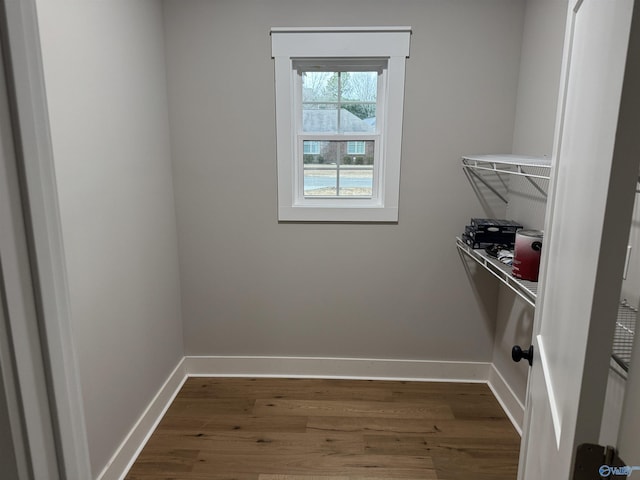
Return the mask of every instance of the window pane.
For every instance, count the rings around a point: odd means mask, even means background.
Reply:
[[[365,153],[365,142],[363,141],[351,141],[347,142],[347,154],[354,155],[364,155]]]
[[[327,133],[338,133],[338,106],[335,104],[303,104],[302,121],[302,128],[304,132]]]
[[[311,169],[305,168],[304,173],[304,196],[336,196],[337,192],[337,169],[335,165],[328,168],[315,168]]]
[[[319,72],[307,71],[302,73],[302,96],[303,102],[334,102],[338,100],[337,78],[338,72]]]
[[[344,168],[340,168],[340,189],[339,196],[360,196],[371,197],[373,192],[373,171],[372,167],[360,166]]]
[[[347,104],[342,106],[340,113],[340,120],[339,133],[347,132],[351,133],[355,132],[360,133],[375,133],[376,129],[375,120],[375,104]]]
[[[364,102],[371,102],[375,103],[377,99],[377,84],[378,76],[377,72],[342,72],[341,77],[341,101]]]
[[[376,133],[376,113],[378,82],[378,73],[373,71],[369,72],[345,72],[303,71],[302,76],[302,132],[331,133]]]
[[[339,197],[343,196],[358,197],[371,197],[373,193],[373,174],[375,142],[371,140],[327,141],[320,141],[304,140],[303,144],[304,196],[326,196]],[[317,147],[317,154],[309,153]]]
[[[344,166],[356,166],[358,165],[373,166],[374,160],[374,154],[375,142],[372,140],[361,140],[357,141],[326,142],[339,144],[338,149],[340,156],[340,163]]]
[[[302,128],[303,132],[312,133],[376,133],[375,105],[361,104],[353,104],[343,105],[340,109],[340,118],[338,119],[338,104],[304,104],[302,115]],[[374,115],[371,117],[365,117],[365,115]],[[357,116],[361,114],[363,118]]]
[[[306,155],[310,154],[312,155],[316,155],[320,153],[320,142],[314,141],[305,141],[303,145],[303,153]]]

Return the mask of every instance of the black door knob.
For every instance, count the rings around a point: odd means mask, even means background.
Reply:
[[[515,362],[519,362],[522,358],[528,360],[529,365],[532,366],[534,348],[532,344],[528,350],[524,350],[519,346],[517,345],[512,347],[512,358]]]

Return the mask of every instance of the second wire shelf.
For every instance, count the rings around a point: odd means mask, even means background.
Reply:
[[[482,266],[494,276],[507,286],[530,305],[535,308],[538,289],[538,283],[518,279],[512,275],[512,267],[505,264],[491,257],[482,249],[473,249],[456,236],[456,246],[458,250]],[[619,305],[614,336],[612,358],[626,373],[629,367],[638,311],[623,301]]]

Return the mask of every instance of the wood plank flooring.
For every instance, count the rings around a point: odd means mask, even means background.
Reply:
[[[516,478],[520,438],[486,385],[476,384],[298,379],[189,378],[128,474],[126,480],[365,480],[369,479],[512,480]]]

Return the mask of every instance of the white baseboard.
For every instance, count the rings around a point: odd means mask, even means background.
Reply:
[[[185,358],[183,357],[152,400],[103,470],[98,476],[98,480],[118,480],[123,479],[155,429],[187,378],[187,373],[185,367]]]
[[[227,356],[187,356],[180,361],[99,476],[97,480],[120,480],[124,478],[185,381],[189,377],[268,377],[357,379],[408,381],[468,382],[487,383],[517,430],[521,432],[524,408],[502,377],[492,364],[487,362],[471,362],[377,359],[298,357],[249,357]]]
[[[248,357],[226,356],[186,356],[185,361],[188,376],[280,377],[330,378],[393,380],[468,382],[484,383],[488,381],[491,364],[483,362],[463,362],[384,359],[332,358],[304,357]]]
[[[523,404],[510,387],[498,370],[492,363],[490,370],[488,381],[488,385],[491,390],[520,436],[522,436],[522,430],[524,418],[524,413],[525,409]]]

